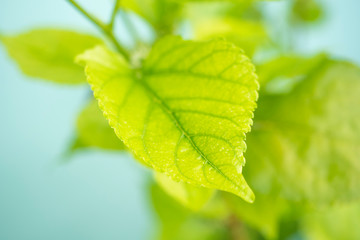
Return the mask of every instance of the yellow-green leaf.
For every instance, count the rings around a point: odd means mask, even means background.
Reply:
[[[264,63],[257,66],[257,72],[259,76],[259,81],[263,87],[262,86],[262,90],[266,93],[286,93],[290,92],[295,85],[313,71],[317,71],[318,68],[327,57],[325,54],[320,54],[310,57],[306,57],[294,55],[288,55],[280,56],[276,58]]]
[[[122,142],[115,134],[113,130],[109,125],[108,121],[106,120],[98,106],[97,102],[93,99],[85,108],[78,117],[77,122],[77,131],[78,137],[77,141],[80,143],[81,147],[95,147],[112,150],[125,150],[126,148]]]
[[[5,46],[10,56],[16,61],[23,73],[29,76],[64,84],[74,84],[85,83],[86,79],[82,68],[74,62],[76,56],[84,51],[101,43],[101,40],[95,37],[86,34],[82,34],[68,30],[54,29],[45,29],[37,29],[17,35],[7,36],[0,36],[0,40]]]
[[[359,226],[360,218],[360,203],[358,201],[347,204],[337,204],[329,208],[324,209],[316,211],[312,211],[304,214],[302,225],[302,229],[307,239],[312,240],[334,240],[338,239],[347,240],[353,240],[360,239],[360,230]]]
[[[182,2],[188,3],[186,2],[207,2],[205,3],[214,2],[226,2],[241,3],[245,2],[260,1],[278,1],[276,0],[169,0],[167,1]]]
[[[299,20],[305,22],[313,22],[320,19],[321,18],[323,14],[323,10],[319,3],[315,0],[296,0],[295,2],[294,0],[293,9],[292,7],[293,14],[296,20]]]
[[[178,4],[174,2],[167,0],[124,0],[120,2],[120,6],[123,8],[134,12],[146,20],[158,31],[163,31],[167,32],[172,30],[172,24],[176,19],[179,13],[180,8]]]
[[[158,171],[166,174],[176,181],[183,181],[198,186],[219,189],[231,192],[250,202],[254,201],[254,195],[241,173],[245,162],[243,154],[246,148],[244,135],[251,130],[253,112],[256,106],[258,84],[253,65],[240,49],[234,45],[222,40],[200,43],[185,41],[178,37],[167,37],[156,43],[145,61],[142,69],[132,70],[121,56],[102,47],[98,47],[81,55],[78,60],[85,63],[87,76],[100,106],[116,133],[135,154],[139,158]]]
[[[215,18],[211,19],[203,19],[202,21],[198,21],[194,23],[194,27],[195,37],[202,40],[214,38],[219,37],[223,37],[235,43],[240,47],[245,50],[246,54],[252,55],[258,47],[266,43],[269,39],[265,29],[261,22],[255,21],[244,20],[233,18]]]
[[[360,98],[358,91],[360,87],[360,68],[347,63],[326,60],[297,84],[290,93],[281,95],[262,95],[255,116],[253,131],[247,137],[248,150],[246,155],[249,160],[248,169],[246,176],[258,191],[267,192],[271,190],[280,191],[282,195],[290,199],[307,201],[313,204],[330,204],[334,202],[348,201],[360,198],[358,183],[360,182],[360,123],[358,119],[360,115],[360,109],[358,105]]]
[[[287,208],[289,207],[286,201],[280,198],[276,195],[264,195],[259,193],[254,204],[249,204],[236,198],[232,195],[223,193],[223,197],[229,207],[231,212],[235,214],[241,221],[256,229],[264,235],[268,239],[278,239],[278,233],[280,222],[281,217],[285,214]]]
[[[218,222],[213,219],[201,216],[191,211],[169,196],[157,185],[153,183],[150,190],[152,203],[158,217],[160,228],[156,239],[163,240],[230,240],[230,234],[225,225]]]

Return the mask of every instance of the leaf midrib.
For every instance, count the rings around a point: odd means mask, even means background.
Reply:
[[[195,143],[186,130],[184,129],[179,120],[175,115],[173,111],[167,105],[160,96],[158,96],[154,90],[144,81],[144,79],[134,76],[133,79],[139,83],[139,85],[143,87],[154,103],[157,103],[160,107],[173,121],[178,129],[186,138],[190,143],[192,146],[200,155],[205,161],[208,164],[214,169],[222,176],[228,181],[236,186],[236,187],[241,189],[241,187],[224,174],[213,162],[208,159]]]

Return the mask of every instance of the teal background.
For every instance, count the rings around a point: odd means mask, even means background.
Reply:
[[[65,154],[74,136],[74,124],[78,113],[85,104],[89,94],[88,86],[74,87],[61,86],[24,76],[11,59],[7,56],[4,48],[0,45],[0,112],[1,116],[0,133],[0,240],[73,240],[83,240],[148,239],[154,235],[157,221],[149,203],[147,185],[151,176],[150,172],[132,160],[130,155],[93,150],[78,153],[70,159],[66,159]],[[326,51],[339,58],[351,60],[360,64],[360,13],[360,2],[356,0],[323,0],[326,5],[326,15],[324,21],[311,28],[304,28],[293,33],[292,37],[295,41],[295,49],[307,53]],[[0,33],[15,33],[35,27],[44,26],[64,27],[97,33],[95,29],[64,0],[0,0]],[[264,3],[268,17],[276,25],[286,24],[282,14],[286,6],[286,1],[277,3]],[[110,0],[81,1],[101,17],[106,17],[111,9]],[[126,44],[132,40],[123,35]],[[124,32],[120,25],[119,32]],[[65,164],[64,160],[72,160]]]

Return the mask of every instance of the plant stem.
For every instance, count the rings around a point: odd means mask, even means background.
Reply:
[[[115,2],[111,16],[111,18],[109,24],[109,28],[112,29],[113,29],[113,27],[116,15],[119,9],[120,1],[121,0],[116,0],[116,2]]]
[[[107,25],[97,19],[90,14],[78,4],[73,0],[68,0],[73,6],[87,18],[103,32],[111,41],[119,52],[128,60],[130,59],[129,55],[125,49],[120,45],[113,33],[112,29]],[[116,3],[117,7],[118,5],[118,0]],[[115,13],[116,15],[116,10]]]

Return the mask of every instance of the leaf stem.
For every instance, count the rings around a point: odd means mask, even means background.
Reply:
[[[107,25],[100,21],[96,18],[90,14],[83,8],[74,0],[68,0],[73,6],[87,18],[95,25],[108,37],[119,52],[128,60],[130,59],[130,57],[127,51],[121,46],[116,38],[113,33],[112,29]],[[115,9],[117,8],[118,4],[118,0],[116,3],[116,7],[114,7]],[[115,14],[116,14],[116,10],[117,11],[116,9]]]
[[[109,24],[109,28],[112,29],[113,29],[113,27],[115,20],[116,15],[119,9],[120,1],[122,0],[116,0],[115,4],[114,5],[110,20]]]

